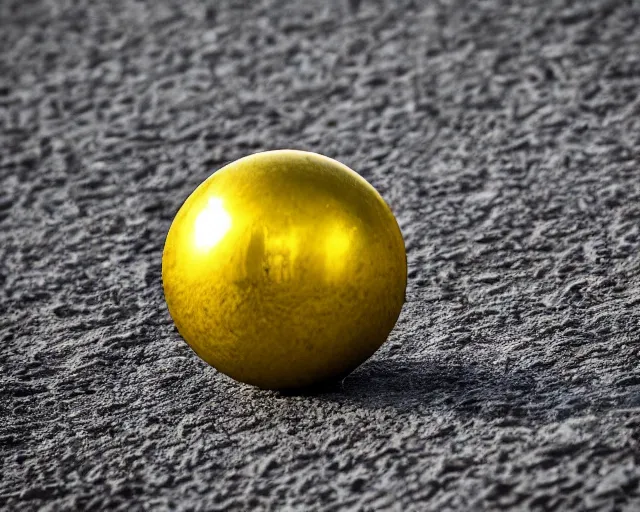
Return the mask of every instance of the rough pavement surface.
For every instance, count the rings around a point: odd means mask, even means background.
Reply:
[[[640,3],[633,1],[462,1],[320,0],[97,2],[3,0],[0,4],[0,457],[0,507],[9,510],[165,510],[640,510],[640,446]],[[388,342],[371,360],[337,386],[316,394],[283,395],[236,384],[199,360],[176,333],[163,301],[160,271],[164,238],[178,206],[204,178],[227,162],[255,151],[289,147],[322,152],[351,166],[378,188],[395,212],[405,236],[410,270],[408,301]]]

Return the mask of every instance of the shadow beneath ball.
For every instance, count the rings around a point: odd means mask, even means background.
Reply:
[[[341,385],[340,381],[328,381],[310,386],[299,388],[276,390],[277,394],[284,397],[309,397],[318,396],[336,393],[341,391]]]
[[[313,385],[304,387],[278,390],[276,391],[280,396],[295,397],[310,397],[315,396],[328,395],[341,392],[343,389],[343,384],[344,380],[352,371],[348,371],[341,375],[332,379],[326,380]]]
[[[556,421],[589,413],[602,412],[626,405],[625,398],[596,384],[589,388],[588,380],[574,382],[560,381],[552,371],[544,374],[516,366],[509,367],[484,360],[473,361],[447,356],[440,359],[411,360],[401,359],[381,359],[368,362],[342,380],[305,393],[317,395],[318,399],[376,409],[391,407],[404,412],[450,412],[459,416],[480,417],[506,422],[520,423],[532,419],[547,421]]]

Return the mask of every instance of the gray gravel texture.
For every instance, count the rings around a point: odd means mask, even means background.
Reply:
[[[133,1],[1,0],[0,5],[0,508],[7,510],[399,510],[640,510],[640,229],[640,2],[540,0],[338,1]],[[284,395],[237,384],[200,361],[180,338],[165,308],[161,284],[161,251],[171,219],[187,195],[216,168],[247,153],[276,148],[300,148],[324,153],[353,167],[379,189],[396,214],[405,237],[409,264],[408,302],[386,345],[344,382],[317,392]]]

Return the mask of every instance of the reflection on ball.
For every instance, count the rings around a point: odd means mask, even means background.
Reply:
[[[387,337],[398,318],[404,300],[407,276],[406,257],[402,236],[394,216],[376,190],[353,171],[338,162],[315,153],[285,150],[254,154],[231,163],[208,178],[188,198],[175,216],[165,243],[162,264],[163,285],[169,311],[181,335],[200,357],[231,378],[264,388],[279,389],[308,386],[346,375],[375,352]]]

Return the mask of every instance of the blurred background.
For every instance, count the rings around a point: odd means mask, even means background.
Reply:
[[[0,504],[11,510],[165,509],[188,510],[356,510],[635,509],[639,502],[640,374],[637,369],[640,304],[640,5],[632,0],[535,0],[129,1],[0,1],[0,305],[0,435]],[[404,234],[409,265],[408,302],[390,339],[370,361],[331,391],[315,396],[285,396],[240,385],[222,376],[193,355],[174,329],[163,299],[160,272],[162,246],[172,218],[191,191],[217,168],[248,153],[277,148],[307,149],[341,160],[372,182],[392,208]]]

